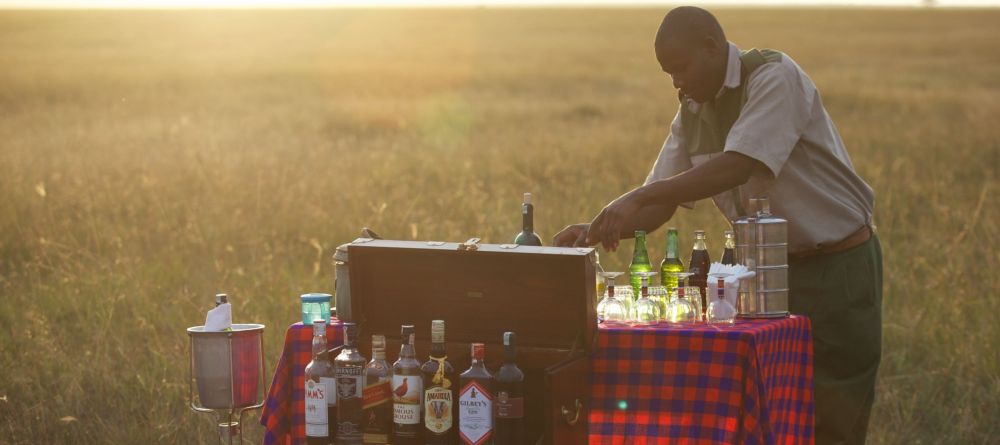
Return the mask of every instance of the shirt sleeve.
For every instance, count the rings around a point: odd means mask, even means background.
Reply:
[[[643,185],[647,185],[653,182],[671,177],[692,168],[692,163],[689,155],[684,147],[681,120],[681,111],[678,107],[678,111],[671,124],[670,131],[652,168],[645,180]],[[694,206],[693,202],[681,203],[682,206],[690,209]],[[679,106],[684,106],[682,102]]]
[[[815,91],[801,79],[796,65],[784,59],[782,62],[764,64],[749,77],[747,87],[748,97],[739,117],[732,127],[726,139],[725,151],[737,152],[762,162],[776,178],[802,135],[807,125],[815,95]]]

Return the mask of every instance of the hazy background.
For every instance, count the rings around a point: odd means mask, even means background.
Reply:
[[[484,9],[272,11],[0,11],[0,235],[0,443],[216,443],[212,422],[186,408],[187,326],[200,325],[216,291],[231,293],[236,321],[264,323],[269,369],[275,365],[286,327],[298,319],[298,294],[333,290],[332,250],[368,226],[391,238],[456,241],[478,235],[488,242],[508,242],[520,228],[520,193],[535,193],[537,230],[546,241],[563,225],[590,219],[605,203],[644,180],[677,109],[676,94],[652,55],[652,37],[665,9]],[[917,9],[725,9],[716,11],[731,40],[744,47],[780,48],[813,77],[860,173],[876,191],[876,220],[885,252],[884,350],[870,444],[988,444],[997,438],[1000,392],[998,275],[997,168],[1000,163],[1000,50],[1000,11]],[[680,230],[682,251],[690,249],[693,229],[708,229],[710,253],[717,258],[726,223],[708,201],[672,220]],[[616,254],[601,254],[606,268],[623,270],[630,260],[630,241]],[[649,237],[654,262],[663,258],[663,232]],[[259,443],[261,429],[251,419],[247,436]]]

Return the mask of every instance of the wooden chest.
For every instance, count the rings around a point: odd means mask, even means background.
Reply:
[[[445,320],[448,358],[459,373],[470,365],[470,343],[486,343],[488,368],[493,372],[501,365],[503,355],[502,332],[513,331],[517,334],[519,367],[525,372],[526,424],[530,444],[587,444],[587,416],[589,405],[590,352],[595,344],[597,328],[595,309],[595,270],[593,249],[361,239],[348,245],[349,295],[338,295],[338,318],[359,324],[362,351],[369,355],[371,334],[386,334],[390,362],[395,359],[400,343],[399,332],[402,324],[416,325],[416,349],[420,361],[426,360],[430,349],[430,324],[435,319]]]

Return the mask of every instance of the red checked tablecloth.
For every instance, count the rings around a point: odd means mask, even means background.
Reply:
[[[779,444],[814,444],[814,419],[811,327],[807,317],[793,316],[774,320],[738,320],[735,325],[723,327],[705,324],[644,326],[604,325],[599,329],[598,346],[592,357],[593,372],[589,423],[591,444]]]
[[[604,325],[599,329],[598,346],[592,357],[593,372],[589,421],[591,444],[735,444],[760,445],[813,444],[814,413],[812,383],[812,343],[809,319],[793,315],[785,319],[744,321],[725,327],[702,324],[680,325],[660,324],[652,326]],[[303,386],[305,366],[311,358],[311,327],[296,323],[288,329],[283,350],[260,420],[266,429],[264,444],[304,444]],[[333,347],[342,344],[342,332],[337,321],[328,330],[329,345]]]

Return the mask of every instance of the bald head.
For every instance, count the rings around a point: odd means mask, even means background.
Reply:
[[[696,46],[702,44],[707,37],[719,42],[726,42],[726,38],[721,26],[715,17],[709,12],[701,8],[690,6],[681,6],[669,11],[664,18],[657,33],[655,43],[657,47],[665,43],[674,43],[688,47]]]
[[[656,58],[664,72],[671,76],[674,87],[680,90],[681,96],[686,96],[703,103],[714,98],[722,86],[727,66],[729,46],[720,24],[708,11],[695,7],[686,6],[673,9],[665,16],[657,33],[655,43]]]

